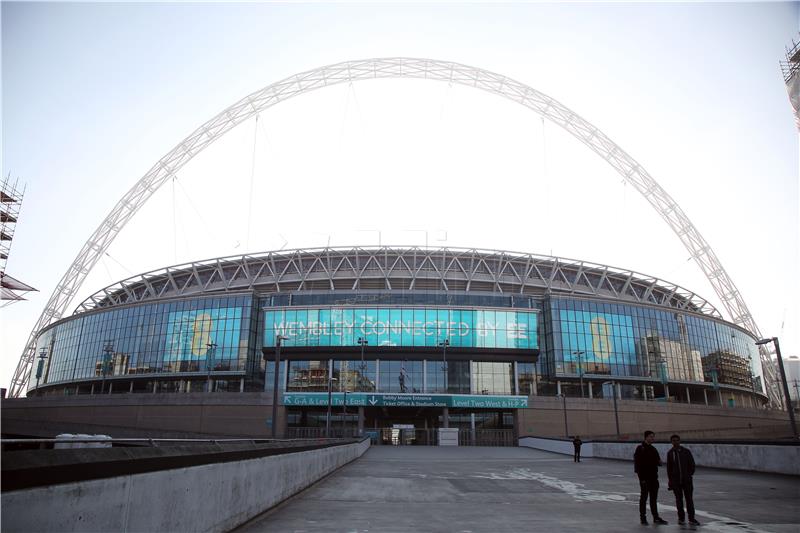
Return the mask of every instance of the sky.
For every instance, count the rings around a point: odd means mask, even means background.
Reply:
[[[678,203],[717,254],[765,336],[780,336],[783,355],[800,354],[800,216],[798,136],[779,66],[788,45],[800,38],[799,3],[412,3],[154,3],[52,3],[2,2],[2,174],[25,185],[25,195],[6,271],[40,290],[25,301],[0,309],[0,386],[8,386],[30,331],[63,273],[118,200],[163,156],[200,125],[247,94],[300,72],[341,61],[402,56],[452,61],[500,73],[551,96],[596,126],[641,164]],[[461,246],[555,255],[630,269],[686,287],[723,309],[711,286],[659,214],[603,160],[557,126],[518,104],[476,89],[427,80],[369,80],[322,89],[287,100],[232,130],[188,163],[146,203],[121,232],[83,284],[67,313],[91,294],[119,280],[165,266],[213,257],[280,249],[360,245]]]

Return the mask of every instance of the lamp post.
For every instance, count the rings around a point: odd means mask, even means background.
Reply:
[[[617,386],[615,381],[611,381],[609,382],[605,382],[606,384],[610,384],[612,388],[613,405],[614,409],[615,421],[617,438],[620,439],[620,430],[618,414],[617,397]]]
[[[275,364],[274,375],[273,390],[272,413],[272,438],[276,438],[277,432],[277,413],[278,397],[279,375],[280,354],[282,341],[287,340],[289,338],[279,334],[276,335],[275,356]]]
[[[330,439],[330,434],[332,403],[332,383],[334,379],[332,375],[333,365],[332,359],[329,364],[328,383],[328,399],[326,419],[326,437]]]
[[[361,358],[360,369],[360,380],[363,380],[366,372],[366,364],[364,358],[365,345],[368,345],[368,340],[365,338],[359,337],[357,342],[360,346],[360,354]],[[361,390],[360,385],[357,390]]]
[[[39,396],[41,395],[40,391],[38,390],[40,379],[43,375],[44,361],[47,357],[47,348],[42,348],[38,356],[39,360],[37,365],[36,378],[36,395]]]
[[[578,362],[578,371],[580,379],[581,398],[584,398],[584,385],[583,378],[582,361],[581,356],[586,353],[583,351],[575,351],[571,353],[577,356]]]
[[[218,345],[212,341],[206,344],[207,348],[206,357],[207,381],[207,392],[212,392],[211,369],[214,363],[214,352],[217,346]]]
[[[437,344],[442,347],[443,359],[443,363],[442,367],[444,378],[444,392],[447,393],[448,386],[447,379],[447,372],[446,351],[449,344],[449,339],[445,337],[445,339]]]
[[[781,353],[778,338],[773,336],[771,339],[761,339],[754,344],[759,345],[764,345],[771,342],[774,344],[780,372],[784,395],[785,400],[790,419],[791,427],[793,436],[796,441],[799,437],[794,414],[794,410],[791,401],[787,382]]]
[[[566,395],[562,393],[557,395],[557,396],[561,397],[562,401],[563,411],[564,415],[565,433],[565,438],[569,439],[568,427],[568,423],[566,405]]]
[[[111,359],[114,350],[113,341],[106,341],[104,348],[104,352],[101,367],[102,382],[101,383],[101,394],[104,393],[104,389],[106,378],[108,373],[108,369]]]

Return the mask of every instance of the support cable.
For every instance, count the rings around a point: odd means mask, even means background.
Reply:
[[[252,212],[253,200],[254,182],[256,159],[258,124],[260,115],[256,115],[253,140],[253,146],[251,162],[251,168],[250,181],[248,209],[247,226],[245,246],[245,251],[250,251],[250,237],[252,221]]]

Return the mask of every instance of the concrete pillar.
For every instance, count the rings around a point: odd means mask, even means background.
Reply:
[[[664,389],[665,401],[668,401],[669,397],[670,397],[669,388],[667,384],[664,384]]]
[[[134,385],[133,379],[130,383],[129,392],[129,393],[133,393]]]
[[[113,388],[113,383],[111,380],[109,383],[108,393],[109,395],[112,394]]]
[[[691,399],[690,390],[688,386],[686,387],[687,403],[690,404],[691,404]]]
[[[588,389],[588,395],[589,399],[593,399],[593,390],[591,381],[587,380],[586,381],[586,385]]]
[[[617,382],[613,385],[615,386],[615,390],[614,392],[617,396],[618,399],[621,399],[621,384]]]
[[[358,410],[358,434],[359,436],[363,436],[364,432],[364,426],[365,416],[364,407],[359,405]]]
[[[703,390],[705,405],[708,406],[709,404],[708,400],[707,389],[704,388]]]
[[[240,377],[240,391],[238,392],[242,393],[244,392],[245,382],[245,380],[243,376],[241,379]]]
[[[722,396],[721,389],[717,391],[718,401],[719,399],[719,405],[724,407],[724,404]]]
[[[158,382],[159,381],[155,380],[153,382],[153,388],[152,392],[154,395],[157,391],[158,386]]]
[[[93,383],[92,382],[90,393],[90,395],[94,395],[95,384]]]
[[[443,413],[442,417],[443,421],[443,427],[445,428],[449,428],[449,408],[447,407],[443,407]]]
[[[558,381],[557,382],[557,394],[560,395],[561,395],[561,384],[560,380]]]

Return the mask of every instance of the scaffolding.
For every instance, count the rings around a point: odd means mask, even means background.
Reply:
[[[800,41],[796,42],[793,39],[791,48],[787,47],[786,52],[786,60],[779,63],[781,67],[787,89],[789,99],[793,109],[797,128],[800,132],[800,75],[797,74],[800,70]]]
[[[20,211],[24,190],[20,190],[18,181],[11,182],[10,176],[6,176],[0,185],[0,295],[1,307],[25,299],[20,293],[35,291],[36,289],[12,277],[5,272],[13,238]]]

